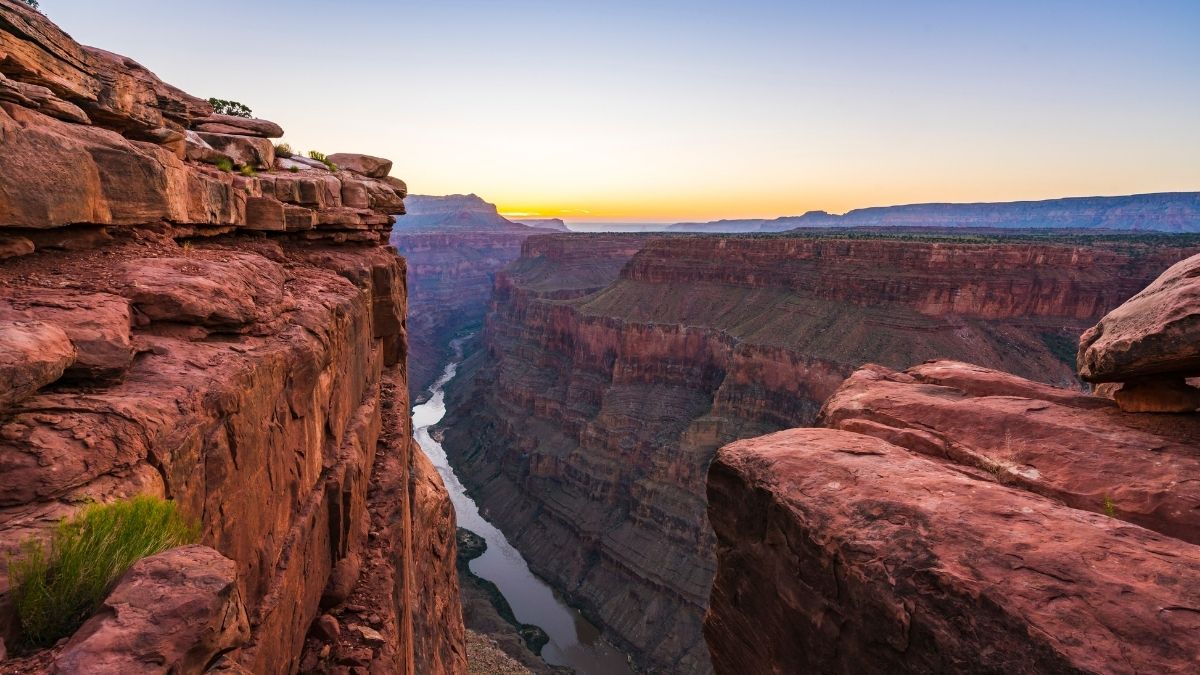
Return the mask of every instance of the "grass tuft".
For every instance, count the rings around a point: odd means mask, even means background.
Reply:
[[[335,172],[339,170],[336,164],[328,160],[327,155],[318,151],[313,150],[308,153],[309,158],[324,163],[330,171]]]
[[[246,164],[240,167],[240,172],[243,176],[252,177],[257,175],[257,171],[252,165]]]
[[[151,496],[144,495],[113,503],[88,505],[72,517],[63,519],[52,534],[48,548],[40,541],[32,539],[22,542],[20,556],[9,560],[11,596],[20,627],[22,643],[27,648],[47,647],[72,634],[101,604],[114,583],[138,560],[165,550],[198,541],[199,527],[181,516],[175,503]]]
[[[1111,518],[1117,518],[1116,504],[1115,500],[1111,496],[1106,494],[1103,498],[1103,508],[1106,515]]]
[[[216,160],[215,165],[220,170],[227,172],[232,172],[233,168],[233,163],[229,158],[221,157]]]

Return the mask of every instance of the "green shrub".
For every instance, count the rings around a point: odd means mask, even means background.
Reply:
[[[244,104],[236,101],[213,98],[209,98],[208,101],[213,107],[215,113],[220,114],[248,118],[252,118],[252,112],[250,108]]]
[[[252,177],[257,175],[256,169],[252,165],[246,164],[241,166],[240,172],[243,176]]]
[[[274,146],[276,154],[283,157],[291,157],[295,155],[292,148],[289,143],[279,143]]]
[[[233,164],[231,160],[223,157],[216,160],[215,165],[218,169],[227,172],[232,172],[233,168]]]
[[[25,4],[32,8],[36,10],[39,9],[39,4],[38,0],[23,0]]]
[[[297,173],[299,172],[299,168],[295,166],[293,166],[288,168],[291,173]]]
[[[339,170],[336,164],[328,160],[327,156],[323,153],[313,150],[308,153],[309,158],[324,163],[330,171],[335,172]]]
[[[41,541],[27,540],[21,544],[21,555],[10,559],[8,572],[12,596],[24,645],[28,647],[46,647],[71,634],[99,607],[114,583],[138,560],[165,550],[198,541],[199,527],[187,521],[179,512],[175,503],[151,496],[143,495],[114,503],[88,505],[73,517],[63,519],[52,534],[48,551]]]

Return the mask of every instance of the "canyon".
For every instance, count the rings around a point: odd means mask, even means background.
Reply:
[[[521,258],[498,274],[479,346],[448,386],[443,446],[475,500],[524,555],[535,572],[547,579],[647,670],[703,672],[713,667],[700,630],[717,566],[716,543],[707,521],[706,475],[717,449],[731,442],[816,423],[823,404],[864,363],[900,370],[937,358],[970,362],[1080,392],[1086,387],[1073,367],[1077,336],[1175,262],[1200,250],[1196,238],[1159,235],[986,236],[831,231],[759,236],[660,235],[541,235],[524,240]]]
[[[77,633],[48,650],[17,650],[21,635],[9,601],[8,575],[0,568],[0,672],[108,673],[217,671],[235,673],[347,672],[462,673],[468,667],[456,572],[455,517],[443,481],[413,439],[408,399],[406,264],[385,243],[408,190],[385,159],[350,153],[331,155],[342,169],[292,155],[272,142],[283,130],[269,121],[214,114],[212,105],[167,84],[129,58],[81,45],[25,3],[0,0],[0,473],[0,565],[7,566],[26,542],[47,539],[59,520],[88,504],[144,494],[171,500],[200,527],[200,542],[143,559],[112,590],[102,608]]]
[[[528,236],[558,228],[560,222],[537,228],[510,221],[499,214],[495,206],[472,194],[434,197],[414,195],[407,198],[407,216],[393,228],[389,241],[407,261],[412,303],[408,331],[411,360],[409,379],[413,399],[421,398],[451,356],[449,345],[453,339],[467,331],[480,329],[496,273],[519,257],[521,244]]]

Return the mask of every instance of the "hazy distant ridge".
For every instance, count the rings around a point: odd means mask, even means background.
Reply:
[[[989,203],[931,203],[857,209],[840,216],[819,211],[773,219],[726,220],[698,223],[681,223],[665,227],[669,231],[714,232],[779,232],[799,228],[824,227],[931,227],[946,228],[963,227],[1013,229],[1024,228],[1050,228],[1136,230],[1171,232],[1200,232],[1200,192],[1175,192],[1112,197],[1074,197],[1048,200]]]

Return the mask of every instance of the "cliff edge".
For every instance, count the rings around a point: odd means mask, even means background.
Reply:
[[[1193,672],[1199,660],[1200,495],[1195,478],[1200,467],[1200,391],[1187,381],[1199,374],[1195,357],[1199,255],[1178,263],[1083,335],[1077,360],[1085,379],[1116,384],[1117,400],[1041,384],[984,367],[938,360],[901,371],[866,365],[843,383],[821,410],[821,429],[795,429],[728,445],[719,451],[708,475],[708,517],[716,533],[718,569],[704,628],[718,673],[806,670],[874,672]]]
[[[65,644],[0,662],[0,672],[315,672],[357,666],[399,673],[460,673],[466,671],[464,633],[458,608],[453,511],[441,481],[412,438],[408,413],[405,262],[384,244],[394,215],[403,212],[404,183],[387,175],[392,163],[365,155],[333,155],[340,168],[276,152],[279,126],[264,120],[216,115],[208,103],[172,87],[129,58],[78,44],[25,3],[0,0],[0,445],[0,550],[14,554],[24,540],[46,538],[59,520],[84,504],[142,494],[170,498],[201,527],[201,544],[145,559],[112,591],[105,609]],[[0,638],[12,647],[19,631],[8,603],[7,576],[0,569]]]

